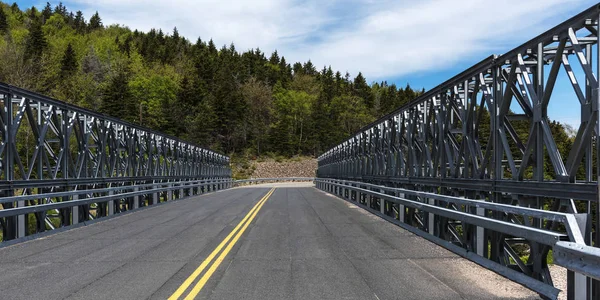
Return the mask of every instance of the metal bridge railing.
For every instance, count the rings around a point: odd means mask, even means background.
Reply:
[[[164,202],[176,200],[232,187],[233,183],[232,179],[211,179],[209,180],[177,181],[161,182],[91,189],[77,190],[7,197],[0,198],[0,203],[29,202],[29,206],[21,206],[0,210],[0,218],[13,218],[31,215],[38,215],[37,220],[47,220],[48,211],[57,213],[53,219],[60,220],[59,224],[53,223],[37,223],[35,232],[28,236],[33,237],[37,234],[45,232],[111,216]]]
[[[490,259],[488,239],[495,233],[502,233],[506,239],[532,241],[556,251],[554,255],[557,263],[567,267],[573,262],[581,266],[577,271],[597,278],[600,273],[600,261],[586,245],[586,252],[581,251],[583,236],[581,228],[583,224],[576,214],[556,212],[463,198],[353,181],[316,178],[316,187],[354,203],[398,225],[432,241],[524,285],[545,296],[555,298],[559,291],[551,285],[546,284],[531,277],[532,271],[510,247],[502,247],[507,252],[506,256],[514,261],[519,270],[508,269],[498,262]],[[515,223],[513,219],[497,219],[497,213],[509,214],[521,219],[529,219],[529,222]],[[551,222],[563,226],[541,227],[532,226],[534,218],[543,223]],[[585,276],[576,276],[572,281],[576,285],[586,281]],[[573,253],[578,253],[579,258],[585,257],[584,261],[573,259]],[[562,242],[572,242],[567,245]]]
[[[600,248],[592,247],[581,243],[565,242],[558,242],[554,245],[553,250],[554,262],[569,269],[593,278],[600,281]]]

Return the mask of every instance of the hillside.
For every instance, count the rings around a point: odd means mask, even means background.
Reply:
[[[101,15],[85,16],[81,11],[73,12],[61,4],[27,8],[0,2],[0,61],[0,81],[38,92],[68,102],[149,127],[225,153],[251,153],[259,155],[269,152],[288,157],[299,154],[315,156],[340,141],[365,124],[414,98],[418,93],[408,86],[401,88],[385,82],[369,84],[360,72],[354,76],[335,71],[328,67],[314,66],[312,61],[289,63],[281,52],[265,53],[258,48],[238,52],[234,44],[218,46],[208,37],[201,37],[192,42],[179,34],[177,27],[168,33],[158,29],[143,32],[119,25],[103,24]]]

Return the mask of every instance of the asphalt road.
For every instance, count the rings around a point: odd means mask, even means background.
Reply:
[[[271,187],[236,188],[173,202],[90,225],[0,249],[0,299],[167,299],[179,289],[183,291],[180,300],[192,293],[194,287],[199,287],[196,299],[537,299],[537,295],[523,287],[478,266],[344,201],[305,185],[279,185],[267,199]],[[192,275],[201,265],[205,266],[196,277]]]

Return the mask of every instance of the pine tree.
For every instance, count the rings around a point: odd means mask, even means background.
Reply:
[[[372,109],[374,104],[374,103],[370,89],[370,88],[361,72],[360,71],[356,77],[355,76],[353,88],[354,86],[354,89],[353,94],[363,99],[367,107],[367,108]]]
[[[11,6],[11,11],[14,13],[21,13],[20,9],[17,3],[15,1]]]
[[[48,2],[47,1],[46,5],[42,11],[42,21],[45,25],[45,23],[52,15],[52,8],[50,3]]]
[[[38,21],[38,11],[36,7],[34,6],[32,6],[29,10],[28,16],[31,21],[34,22]]]
[[[61,78],[65,78],[71,75],[77,71],[78,65],[78,64],[75,51],[72,46],[71,43],[69,43],[64,53],[63,58],[61,62]]]
[[[54,10],[54,13],[58,14],[64,17],[67,17],[67,9],[63,4],[62,2],[59,2],[59,5],[56,6]]]
[[[327,69],[324,67],[321,73],[321,78],[322,96],[325,103],[330,103],[333,98],[334,98],[335,94],[334,75],[330,65]]]
[[[129,82],[129,76],[126,70],[120,70],[110,81],[106,88],[103,90],[102,103],[99,111],[110,116],[130,121],[135,121],[137,116],[136,111],[136,106],[133,102],[133,98],[128,84]]]
[[[304,71],[301,63],[299,62],[295,62],[293,66],[293,74],[296,75],[304,74]]]
[[[37,58],[41,57],[41,56],[47,47],[48,44],[44,35],[41,22],[35,20],[31,25],[26,41],[24,54],[26,59]]]
[[[2,7],[0,5],[0,32],[5,33],[7,33],[9,28],[7,20],[7,16]]]
[[[103,28],[102,22],[100,17],[97,11],[96,12],[90,19],[88,29],[90,32],[95,30]]]
[[[304,74],[310,75],[312,76],[316,75],[317,72],[315,67],[311,61],[312,60],[308,60],[303,66],[303,70]]]
[[[75,18],[75,14],[74,16],[73,12],[69,12],[69,13],[66,18],[67,22],[71,28],[75,29],[74,22]]]
[[[275,50],[272,54],[269,60],[269,63],[273,65],[278,65],[280,61],[280,59],[277,50]]]
[[[289,64],[288,65],[284,56],[282,56],[280,60],[279,67],[279,79],[284,87],[287,87],[287,83],[288,84],[292,77],[292,73],[291,68]]]
[[[215,55],[219,52],[218,51],[212,39],[210,39],[210,41],[208,43],[208,50],[211,55]]]
[[[128,35],[124,42],[121,44],[119,46],[120,51],[127,54],[127,57],[130,57],[131,51],[131,45],[133,42],[133,37],[130,35]]]
[[[177,27],[174,27],[172,37],[175,41],[179,41],[180,37]]]
[[[211,142],[210,136],[214,127],[215,116],[211,106],[207,103],[205,94],[200,85],[196,84],[192,78],[187,76],[183,78],[180,86],[180,90],[177,96],[177,104],[172,107],[172,112],[167,115],[174,127],[176,137],[182,135],[193,137],[195,142],[205,145]],[[203,120],[204,124],[200,123],[196,124],[197,120]],[[199,114],[203,116],[198,118]]]
[[[82,34],[85,32],[86,24],[85,20],[81,11],[77,11],[75,16],[74,23],[74,28],[78,34]]]

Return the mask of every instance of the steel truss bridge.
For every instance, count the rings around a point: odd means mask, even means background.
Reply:
[[[61,298],[118,297],[171,298],[262,298],[269,297],[304,299],[338,296],[353,299],[405,297],[415,299],[437,297],[489,299],[497,294],[472,287],[481,271],[455,263],[458,255],[519,283],[545,297],[555,299],[558,293],[547,260],[566,267],[568,299],[598,299],[600,295],[600,238],[599,200],[600,152],[599,141],[600,5],[596,5],[507,53],[489,57],[373,123],[319,157],[317,178],[266,178],[232,181],[228,157],[167,135],[9,85],[0,83],[0,226],[3,232],[0,247],[0,298]],[[548,107],[556,103],[580,108],[580,124],[568,147],[562,146],[563,134],[549,118]],[[272,184],[278,181],[314,181],[316,187],[380,216],[377,222],[312,188]],[[248,187],[248,183],[267,183],[280,188]],[[555,91],[566,86],[572,93],[571,98]],[[235,271],[218,271],[223,260]],[[127,289],[115,288],[125,282],[131,282]],[[256,287],[252,293],[242,290],[246,286]],[[445,252],[427,240],[454,252]],[[209,280],[214,272],[219,282]]]
[[[567,264],[582,273],[599,273],[598,250],[587,246],[600,244],[600,225],[598,199],[598,177],[600,173],[599,87],[600,61],[598,25],[600,5],[596,5],[504,54],[491,56],[444,82],[402,107],[363,128],[356,134],[319,157],[317,187],[368,206],[383,216],[430,239],[530,287],[545,295],[553,283],[547,263],[552,248],[555,262]],[[548,113],[548,107],[555,102],[580,108],[580,121],[574,141],[567,149],[557,146],[559,132],[553,129]],[[600,295],[600,284],[571,270],[568,275],[570,296]],[[557,87],[566,87],[573,92],[571,97],[555,92]],[[522,260],[516,247],[527,247],[528,257]],[[528,132],[518,132],[519,126],[526,126]]]

